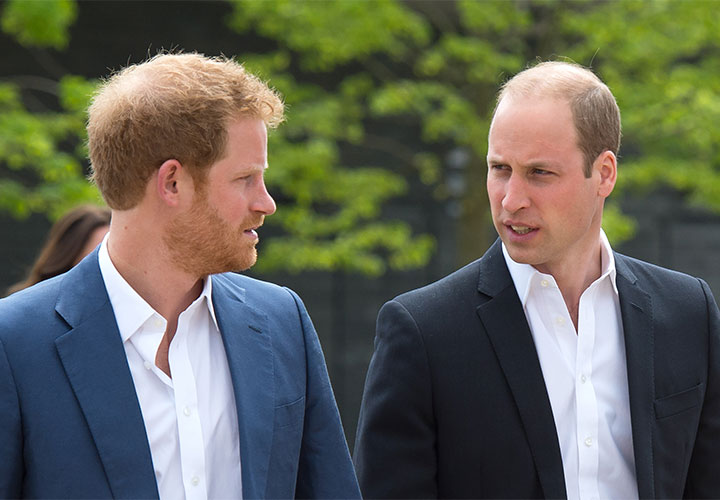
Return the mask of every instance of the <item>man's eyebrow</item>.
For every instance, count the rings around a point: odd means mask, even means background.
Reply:
[[[526,168],[546,168],[558,165],[558,162],[550,160],[538,159],[519,165],[519,167]],[[497,156],[487,156],[487,164],[508,164],[505,160]]]
[[[550,161],[540,160],[535,160],[524,165],[525,167],[532,168],[546,168],[546,167],[554,165],[554,162]]]
[[[501,157],[488,155],[486,158],[487,163],[504,163],[502,159],[500,158]]]
[[[263,164],[257,163],[246,163],[248,164],[243,164],[239,166],[239,170],[252,171],[263,171],[267,169],[268,168],[268,164],[267,163]]]

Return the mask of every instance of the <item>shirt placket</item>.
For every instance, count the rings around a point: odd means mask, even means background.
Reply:
[[[581,297],[579,305],[578,328],[578,346],[577,350],[575,387],[577,424],[576,428],[578,448],[578,481],[580,498],[584,500],[597,500],[599,496],[599,490],[597,478],[599,462],[599,433],[597,399],[592,379],[593,371],[592,363],[596,331],[595,311],[592,306],[597,288],[594,283]]]
[[[204,443],[198,405],[196,381],[191,363],[187,339],[189,332],[187,332],[187,321],[183,321],[184,312],[178,323],[178,329],[171,345],[169,356],[175,397],[175,406],[178,429],[180,456],[186,500],[205,500],[207,496],[207,481],[205,467]]]

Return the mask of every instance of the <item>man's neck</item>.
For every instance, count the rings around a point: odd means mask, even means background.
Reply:
[[[166,328],[155,356],[155,363],[168,377],[172,377],[169,361],[169,349],[177,329],[179,317],[202,293],[204,279],[189,275],[173,266],[165,251],[161,241],[136,241],[131,237],[113,238],[112,229],[108,241],[108,253],[113,264],[120,275],[153,309],[166,319]]]
[[[579,301],[584,291],[602,275],[602,261],[601,244],[599,239],[592,249],[580,255],[581,258],[571,262],[565,262],[557,266],[545,269],[537,269],[541,272],[552,275],[561,293],[576,330],[578,329]]]
[[[114,266],[123,278],[150,306],[168,321],[168,325],[177,323],[177,317],[201,294],[203,287],[203,277],[193,276],[177,268],[169,258],[159,233],[152,236],[146,231],[138,231],[128,230],[128,224],[119,230],[113,226],[108,237],[108,252]]]

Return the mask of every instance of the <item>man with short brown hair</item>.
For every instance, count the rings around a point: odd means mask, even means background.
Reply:
[[[303,303],[293,291],[230,272],[248,269],[256,261],[257,230],[276,207],[263,182],[267,163],[267,128],[282,121],[283,105],[278,95],[232,60],[192,54],[164,54],[119,72],[102,85],[90,108],[88,128],[90,157],[95,181],[112,211],[110,233],[95,251],[67,273],[0,301],[0,498],[357,498],[359,492],[318,339]]]
[[[355,462],[362,491],[368,498],[574,498],[720,498],[720,454],[716,445],[720,437],[720,312],[705,281],[648,264],[613,252],[601,228],[604,203],[613,190],[617,176],[617,152],[620,140],[620,115],[610,90],[590,71],[571,63],[543,63],[518,74],[502,89],[489,132],[487,187],[494,224],[500,238],[481,258],[437,282],[390,300],[379,312],[374,353],[368,373],[356,441]]]

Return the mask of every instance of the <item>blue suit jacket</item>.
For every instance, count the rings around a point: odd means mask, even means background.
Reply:
[[[0,497],[79,498],[158,498],[158,492],[144,423],[116,321],[102,279],[95,251],[69,272],[0,301]],[[359,492],[317,335],[301,300],[290,290],[237,274],[213,275],[213,304],[226,349],[237,407],[244,498],[355,498]]]

